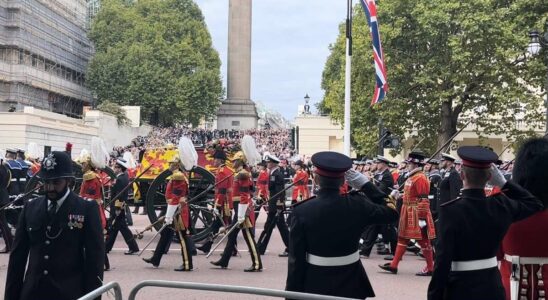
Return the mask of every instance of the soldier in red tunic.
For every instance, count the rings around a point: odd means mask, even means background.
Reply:
[[[217,169],[215,180],[215,207],[222,221],[216,219],[212,225],[212,234],[216,234],[222,226],[226,227],[231,223],[231,219],[233,206],[232,196],[233,176],[233,171],[228,168],[225,164],[227,157],[224,150],[217,150],[214,154],[214,165]],[[209,252],[214,241],[210,239],[201,246],[196,248],[206,253]]]
[[[254,207],[250,192],[253,188],[253,184],[250,172],[246,170],[246,158],[243,152],[240,151],[234,155],[233,162],[236,173],[233,185],[233,198],[234,202],[239,202],[238,206],[234,207],[237,215],[232,222],[232,226],[238,226],[239,228],[235,229],[229,234],[227,243],[223,252],[221,259],[217,261],[212,261],[211,264],[225,269],[228,265],[231,257],[236,249],[236,242],[240,227],[249,252],[251,256],[252,265],[243,271],[248,272],[258,272],[262,271],[262,264],[260,255],[257,250],[257,246],[252,232],[255,222]]]
[[[188,192],[188,179],[181,170],[181,162],[178,157],[174,157],[170,162],[169,170],[173,172],[166,188],[165,196],[168,206],[165,217],[165,224],[171,225],[161,232],[161,237],[151,258],[143,258],[144,261],[151,264],[155,267],[159,266],[161,259],[168,244],[171,243],[174,233],[177,233],[179,238],[181,247],[182,263],[180,267],[174,269],[174,271],[193,271],[193,266],[192,257],[189,246],[190,232],[190,216],[189,207],[187,202]]]
[[[267,169],[266,168],[266,163],[262,161],[259,165],[260,170],[259,173],[257,180],[257,192],[256,197],[265,201],[268,201],[269,195],[268,187],[269,177],[269,173]]]
[[[502,242],[502,250],[504,257],[501,262],[500,269],[504,287],[506,291],[506,299],[518,300],[530,300],[545,299],[548,294],[548,284],[544,282],[548,276],[548,240],[545,235],[548,230],[548,190],[546,171],[548,167],[548,140],[541,138],[527,141],[519,151],[516,157],[515,166],[513,170],[513,179],[520,185],[528,190],[544,204],[545,209],[524,220],[512,224]]]
[[[411,152],[407,160],[410,172],[404,186],[403,203],[400,216],[398,238],[398,242],[394,257],[391,263],[387,263],[379,266],[381,268],[392,273],[396,274],[399,262],[406,250],[407,245],[410,239],[414,239],[418,241],[426,261],[426,267],[415,275],[420,276],[431,276],[433,269],[433,255],[431,243],[430,241],[435,238],[435,230],[428,199],[430,184],[427,177],[422,170],[426,156],[421,152]]]
[[[309,176],[308,172],[304,170],[304,164],[301,160],[295,161],[295,171],[296,169],[295,175],[293,179],[293,183],[294,185],[292,195],[292,201],[295,203],[309,198],[308,181]]]

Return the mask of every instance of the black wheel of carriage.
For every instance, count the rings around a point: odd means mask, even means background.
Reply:
[[[192,230],[191,233],[192,239],[197,242],[207,238],[211,231],[211,225],[216,218],[211,209],[213,204],[214,194],[213,190],[203,193],[209,187],[214,184],[215,178],[213,174],[202,167],[198,166],[189,171],[189,200],[194,198],[202,193],[200,197],[189,203]],[[173,173],[170,170],[166,170],[158,175],[150,185],[146,194],[146,201],[148,217],[151,223],[156,222],[160,216],[164,214],[167,206],[165,199],[165,191],[169,176]],[[155,229],[158,230],[162,227],[161,223],[155,224]]]

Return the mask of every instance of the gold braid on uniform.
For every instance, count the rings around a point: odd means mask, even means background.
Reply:
[[[394,210],[396,210],[396,199],[391,195],[390,195],[386,198],[385,199],[386,205],[390,208]]]

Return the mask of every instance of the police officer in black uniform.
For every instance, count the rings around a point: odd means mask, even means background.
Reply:
[[[10,183],[11,175],[10,171],[7,165],[3,163],[3,159],[0,153],[0,207],[3,207],[9,204],[10,200],[9,199],[8,187]],[[0,250],[0,253],[5,253],[9,252],[12,246],[13,242],[13,236],[6,217],[6,210],[2,209],[0,212],[0,228],[5,244],[5,248]]]
[[[43,160],[39,178],[44,181],[46,195],[28,201],[21,214],[15,236],[14,245],[10,256],[5,289],[4,300],[70,300],[79,298],[102,285],[104,258],[104,242],[98,207],[96,201],[85,201],[69,189],[69,182],[73,180],[72,160],[65,152],[54,151]]]
[[[437,204],[436,211],[440,211],[439,210],[440,205],[449,201],[457,198],[460,194],[463,184],[458,171],[455,168],[455,164],[456,158],[446,153],[442,153],[442,157],[440,165],[445,171],[442,179],[439,185],[439,200]]]
[[[126,213],[125,205],[128,198],[128,193],[126,189],[117,199],[111,199],[110,217],[109,218],[110,228],[108,231],[108,237],[106,243],[106,252],[109,253],[113,246],[117,236],[118,232],[120,232],[128,246],[129,250],[124,253],[126,255],[131,255],[139,252],[139,248],[134,238],[132,233],[128,227],[127,221],[125,213]],[[118,158],[114,167],[114,171],[117,177],[111,192],[112,197],[114,197],[120,193],[129,183],[129,178],[127,172],[128,163],[124,159]],[[118,214],[113,213],[116,211],[114,206],[117,200],[122,203],[123,207],[122,206]]]
[[[286,197],[285,192],[281,192],[285,187],[285,181],[283,175],[278,166],[280,160],[274,156],[269,155],[264,159],[267,163],[267,167],[270,173],[269,180],[269,192],[270,196],[268,204],[268,213],[263,232],[262,231],[257,242],[257,248],[260,255],[264,255],[266,251],[270,237],[275,226],[277,226],[285,246],[286,250],[278,256],[287,257],[287,250],[289,239],[289,232],[283,213]]]
[[[374,292],[359,257],[358,246],[360,236],[366,226],[373,224],[384,224],[396,222],[398,215],[392,202],[388,205],[385,201],[386,195],[373,185],[366,176],[354,170],[350,170],[352,162],[347,156],[334,152],[320,152],[313,155],[311,159],[315,167],[315,175],[314,179],[320,188],[316,198],[312,198],[294,205],[293,215],[291,224],[288,267],[286,290],[327,295],[356,298],[375,297]],[[339,195],[339,188],[344,182],[345,171],[348,184],[357,191],[344,195]]]
[[[428,290],[428,300],[455,299],[462,299],[473,300],[486,299],[505,300],[505,294],[497,264],[496,255],[501,242],[509,227],[512,223],[526,218],[543,209],[543,204],[526,190],[511,181],[507,181],[502,174],[493,164],[497,159],[497,155],[492,151],[486,148],[478,146],[464,146],[458,149],[458,155],[463,159],[463,167],[461,175],[463,182],[462,196],[441,205],[440,210],[437,252],[433,274]],[[489,197],[485,197],[485,186],[487,182],[494,186],[502,187],[502,193]]]

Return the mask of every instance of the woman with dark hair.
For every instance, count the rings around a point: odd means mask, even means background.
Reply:
[[[514,223],[509,229],[502,243],[502,251],[504,255],[501,264],[501,275],[506,292],[506,299],[525,299],[529,300],[536,299],[545,299],[548,294],[548,284],[544,281],[548,275],[548,241],[547,237],[548,227],[548,183],[548,140],[543,138],[535,138],[526,142],[520,149],[516,157],[513,173],[513,180],[531,192],[535,196],[543,202],[545,209],[524,220]]]

